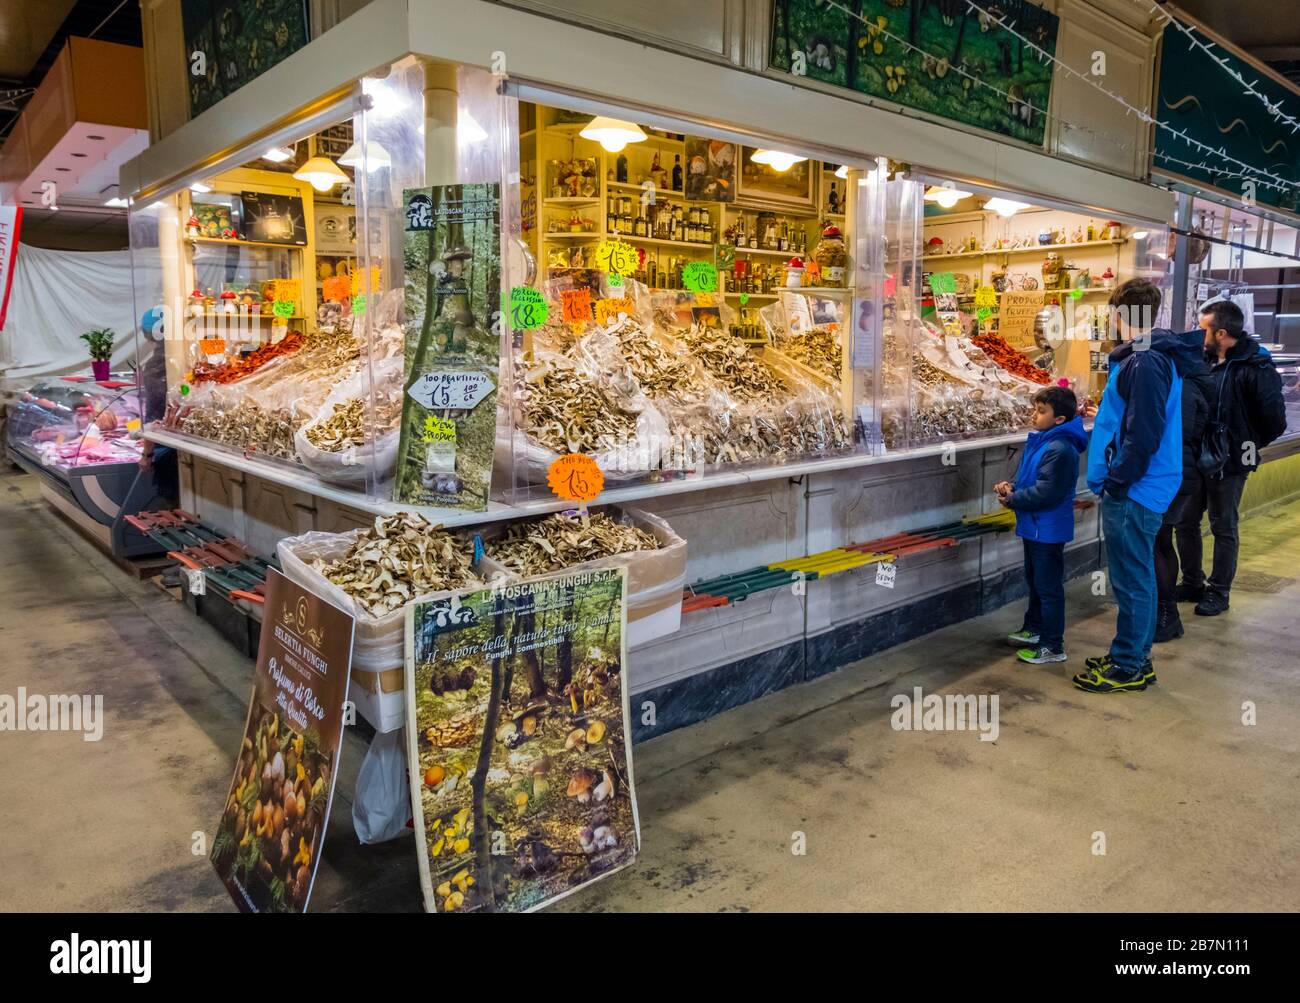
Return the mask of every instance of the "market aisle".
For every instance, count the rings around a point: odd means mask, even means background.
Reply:
[[[1292,909],[1300,875],[1300,664],[1293,641],[1300,626],[1300,502],[1246,522],[1241,575],[1231,614],[1214,622],[1188,617],[1189,636],[1158,651],[1159,686],[1147,693],[1095,698],[1071,689],[1067,675],[1108,640],[1113,614],[1080,581],[1070,589],[1069,665],[1019,668],[999,639],[1019,624],[1019,606],[956,626],[636,749],[644,853],[634,867],[560,903],[564,910]],[[190,612],[113,566],[45,507],[33,479],[7,470],[0,478],[1,692],[103,692],[109,721],[103,742],[86,744],[77,734],[1,734],[0,909],[231,909],[205,858],[191,854],[191,834],[215,826],[244,720],[251,665]],[[360,848],[350,826],[350,797],[364,742],[350,734],[344,752],[337,805],[313,905],[323,909],[420,909],[414,855],[407,841]],[[935,692],[1000,695],[1000,736],[994,744],[971,732],[896,732],[890,728],[890,697],[918,686]],[[1241,725],[1243,700],[1256,701],[1258,725]],[[790,853],[795,831],[806,834],[807,855]],[[1105,832],[1107,855],[1092,855],[1095,832]]]

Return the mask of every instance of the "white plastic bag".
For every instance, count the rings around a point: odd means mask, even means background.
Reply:
[[[376,733],[365,755],[357,779],[352,811],[354,829],[361,844],[374,844],[392,840],[414,830],[411,826],[410,789],[405,752],[405,732],[400,730]]]
[[[365,401],[363,424],[370,424],[370,367],[363,365],[358,373],[335,387],[310,421],[300,427],[295,434],[295,449],[302,464],[327,482],[358,489],[393,480],[400,438],[400,410],[397,424],[378,435],[372,447],[369,441],[348,449],[333,451],[322,450],[312,443],[307,433],[316,423],[333,415],[335,405],[360,397]],[[381,401],[396,397],[400,402],[402,392],[403,358],[397,357],[378,360],[373,364],[376,399]]]

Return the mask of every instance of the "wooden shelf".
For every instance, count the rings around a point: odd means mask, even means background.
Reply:
[[[575,233],[571,232],[543,233],[544,239],[551,240],[566,240],[575,239],[580,240],[585,239],[587,240],[600,239],[604,234],[596,230],[595,232],[587,232]]]
[[[641,195],[647,194],[647,190],[640,185],[632,183],[606,182],[607,188],[614,191],[624,192]],[[676,190],[660,188],[656,186],[653,192],[656,198],[662,197],[685,202],[684,193]]]
[[[923,261],[952,260],[967,258],[981,258],[1020,255],[1042,255],[1063,250],[1075,250],[1095,248],[1110,248],[1126,243],[1127,237],[1109,240],[1045,245],[1037,245],[1029,247],[1000,249],[987,251],[960,252],[955,254],[923,254]]]
[[[762,255],[782,257],[788,259],[794,257],[800,256],[797,252],[790,250],[783,251],[758,248],[738,247],[734,247],[735,253],[740,254]],[[723,247],[734,246],[724,244]]]
[[[631,243],[651,244],[657,246],[679,247],[697,250],[702,252],[707,251],[711,252],[715,251],[717,245],[710,243],[680,241],[656,238],[639,237],[626,234],[618,234],[613,236]]]
[[[306,250],[306,244],[296,244],[235,239],[212,238],[206,237],[188,237],[184,238],[187,243],[195,244],[214,245],[263,247],[292,250]]]
[[[728,292],[723,295],[728,298],[738,298],[742,295],[747,295],[750,301],[759,299],[768,300],[774,300],[780,297],[778,293],[752,293],[744,294],[740,292]]]
[[[597,197],[560,197],[558,198],[547,198],[542,200],[543,206],[564,206],[593,205],[598,204],[601,200]]]

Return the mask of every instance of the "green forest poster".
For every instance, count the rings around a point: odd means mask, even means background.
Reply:
[[[191,118],[199,114],[307,44],[309,32],[306,0],[182,0],[181,8],[189,82]],[[203,56],[196,62],[196,54]]]
[[[487,508],[495,443],[500,313],[500,197],[498,184],[464,184],[405,190],[404,194],[405,394],[394,498],[401,502],[477,511]]]
[[[535,579],[408,607],[406,652],[408,761],[422,885],[428,912],[532,911],[632,862],[639,848],[639,828],[632,771],[624,637],[626,567]]]
[[[774,0],[771,66],[850,89],[1036,145],[1043,145],[1054,66],[1025,41],[1054,56],[1059,18],[1026,0],[1001,0],[987,5],[985,14],[958,0]]]

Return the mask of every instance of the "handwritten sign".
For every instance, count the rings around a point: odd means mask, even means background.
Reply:
[[[322,280],[322,297],[327,302],[341,302],[349,298],[351,294],[351,278],[347,275],[336,275]]]
[[[616,274],[609,274],[607,277],[607,285],[612,288],[619,288],[624,286],[624,279],[622,275]]]
[[[564,322],[572,324],[581,324],[590,321],[593,315],[592,310],[591,292],[587,287],[561,291],[562,314]]]
[[[599,270],[620,275],[630,275],[636,270],[638,263],[638,252],[628,243],[615,239],[608,239],[600,242],[595,252],[595,260]]]
[[[998,334],[1013,347],[1026,347],[1034,345],[1034,321],[1044,302],[1042,291],[1008,291],[1003,293],[1000,308]]]
[[[518,330],[530,330],[543,326],[549,318],[549,305],[540,291],[528,286],[514,286],[509,291],[508,309],[512,327]]]
[[[877,585],[891,589],[895,587],[897,568],[893,563],[881,562],[877,564],[876,570],[875,581]]]
[[[593,458],[583,454],[570,453],[559,457],[548,467],[547,482],[554,494],[560,499],[584,503],[594,501],[602,491],[604,480],[603,474]]]
[[[413,383],[408,392],[412,399],[429,409],[449,408],[471,410],[495,388],[490,375],[481,372],[454,370],[439,370],[425,373]]]
[[[199,342],[199,350],[202,355],[207,356],[218,356],[224,354],[226,347],[224,339],[201,339]]]
[[[286,319],[292,317],[295,311],[295,302],[287,300],[277,300],[273,305],[273,313],[276,318]]]
[[[715,291],[718,286],[718,275],[716,267],[711,262],[701,261],[694,261],[684,264],[682,272],[682,282],[687,290],[696,293],[706,293]]]
[[[953,294],[957,292],[955,275],[950,272],[937,272],[930,274],[929,281],[932,292],[937,295],[948,294]]]
[[[427,443],[446,443],[455,444],[457,440],[455,421],[430,415],[425,418],[422,434],[423,441]]]
[[[976,308],[996,308],[998,301],[998,297],[997,292],[993,286],[989,285],[981,285],[976,289],[974,299]]]
[[[606,325],[616,320],[620,314],[634,317],[635,309],[634,301],[630,297],[609,298],[596,301],[595,308],[596,322],[601,325]]]
[[[708,292],[695,293],[694,302],[695,307],[710,308],[716,306],[716,302],[713,294]]]

